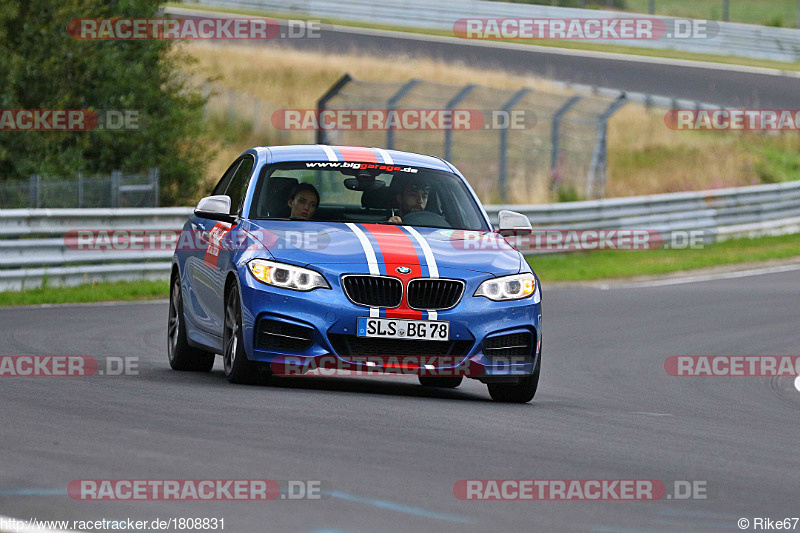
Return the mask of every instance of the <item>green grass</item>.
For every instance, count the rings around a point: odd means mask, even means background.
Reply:
[[[30,305],[72,303],[84,303],[108,301],[131,301],[167,298],[169,294],[169,283],[165,281],[139,281],[135,282],[123,282],[101,283],[59,288],[53,287],[38,288],[15,292],[0,292],[0,306]]]
[[[769,26],[796,28],[797,22],[798,4],[796,0],[729,0],[729,21]],[[656,14],[670,16],[718,20],[722,20],[722,0],[656,0]],[[647,13],[649,0],[626,0],[627,11],[643,13]]]
[[[751,239],[741,238],[714,244],[704,249],[629,251],[618,251],[608,250],[588,252],[576,252],[561,254],[545,254],[526,257],[544,283],[551,281],[586,281],[613,278],[622,278],[646,275],[658,275],[724,265],[795,258],[800,262],[800,237],[795,235]]]
[[[709,54],[703,54],[664,49],[643,48],[581,41],[543,40],[523,40],[499,41],[568,49],[592,51],[674,59],[749,66],[789,71],[800,71],[800,62],[788,62]],[[166,2],[163,6],[233,14],[250,15],[275,18],[290,18],[294,20],[311,20],[334,25],[395,31],[420,34],[453,37],[453,31],[416,28],[386,24],[373,24],[347,20],[316,17],[292,13],[278,13],[254,9],[221,8],[206,6],[196,6]]]
[[[798,6],[796,0],[729,0],[729,21],[771,26],[796,28]],[[722,20],[723,12],[723,0],[655,0],[655,14],[657,15],[715,20]],[[650,0],[612,0],[610,8],[605,0],[534,0],[510,0],[511,2],[578,8],[584,2],[587,9],[613,10],[647,14],[649,11]]]
[[[765,144],[754,146],[754,151],[759,157],[754,169],[759,178],[762,183],[776,183],[796,180],[800,174],[800,153],[793,151],[787,151],[781,145],[773,146]]]

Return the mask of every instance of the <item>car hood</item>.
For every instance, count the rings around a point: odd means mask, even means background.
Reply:
[[[510,247],[499,234],[488,231],[470,231],[402,226],[390,224],[349,224],[329,222],[260,220],[249,221],[244,228],[265,246],[276,260],[299,265],[363,265],[363,271],[368,273],[368,257],[383,272],[405,267],[418,271],[423,276],[430,275],[431,268],[437,268],[442,276],[460,270],[502,275],[519,272],[522,259],[520,253]]]

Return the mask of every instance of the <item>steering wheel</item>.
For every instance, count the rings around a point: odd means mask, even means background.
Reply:
[[[409,225],[428,226],[450,228],[451,226],[444,217],[430,211],[421,210],[419,211],[414,211],[406,214],[402,217],[404,225]]]

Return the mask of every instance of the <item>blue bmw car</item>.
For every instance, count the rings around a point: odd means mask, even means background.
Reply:
[[[422,386],[456,388],[465,377],[485,382],[493,400],[522,403],[534,398],[540,377],[542,328],[541,289],[539,281],[522,254],[507,244],[501,232],[531,230],[530,221],[518,212],[500,211],[498,228],[494,228],[471,187],[458,170],[441,158],[379,148],[305,145],[252,148],[240,156],[223,175],[210,196],[202,199],[185,225],[173,257],[168,324],[168,361],[174,370],[211,371],[217,353],[223,357],[225,375],[233,384],[260,381],[272,375],[297,375],[324,368],[366,373],[416,373]]]

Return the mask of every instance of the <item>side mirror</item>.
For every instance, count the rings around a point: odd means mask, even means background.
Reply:
[[[236,220],[235,216],[229,214],[231,203],[230,197],[226,195],[217,195],[202,198],[198,203],[194,211],[198,217],[232,223]]]
[[[499,230],[529,230],[533,228],[530,221],[524,214],[507,210],[501,210],[499,213]]]

